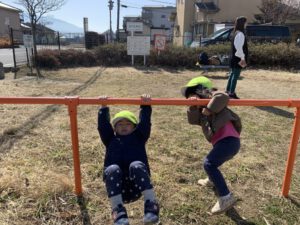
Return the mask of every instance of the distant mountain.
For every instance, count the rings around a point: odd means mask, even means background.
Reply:
[[[55,17],[45,17],[43,20],[43,24],[48,27],[52,29],[53,30],[58,31],[61,33],[83,33],[83,28],[77,26],[62,20],[54,18]]]

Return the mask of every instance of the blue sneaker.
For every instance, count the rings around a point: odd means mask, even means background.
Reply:
[[[157,224],[159,221],[159,206],[157,202],[153,202],[153,201],[148,200],[145,202],[144,215],[143,221],[145,225]]]
[[[119,205],[115,208],[113,209],[112,213],[112,217],[114,221],[114,225],[129,225],[129,222],[126,209],[123,205],[119,204],[121,205]]]

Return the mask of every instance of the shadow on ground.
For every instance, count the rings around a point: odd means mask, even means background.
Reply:
[[[83,196],[79,196],[77,199],[77,202],[80,208],[82,219],[83,225],[91,225],[90,217],[88,211],[86,207],[86,201],[84,197]]]
[[[63,106],[55,105],[51,105],[46,107],[46,109],[37,114],[36,114],[31,117],[24,123],[17,127],[8,129],[3,132],[4,133],[0,135],[0,154],[4,153],[9,152],[12,147],[13,147],[14,143],[21,139],[27,135],[30,134],[30,130],[31,130],[39,125],[42,121],[46,119],[54,113],[58,111],[61,107],[65,107]],[[66,93],[64,94],[67,96],[72,96],[77,95],[77,94],[91,85],[100,77],[105,68],[103,69],[99,69],[91,78],[81,85]],[[1,155],[0,156],[0,162],[1,160]]]
[[[300,208],[300,203],[299,199],[297,199],[294,197],[289,195],[288,198],[296,207]]]
[[[294,118],[294,114],[285,110],[279,108],[273,107],[261,106],[257,106],[259,107],[255,107],[257,108],[264,111],[275,114],[276,115],[281,116],[287,118],[292,118],[290,119]]]
[[[255,225],[255,223],[251,222],[248,221],[242,218],[236,210],[235,208],[233,208],[229,209],[226,213],[226,217],[227,216],[233,221],[237,224],[240,225]]]

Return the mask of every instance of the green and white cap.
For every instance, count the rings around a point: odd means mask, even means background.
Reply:
[[[121,111],[114,115],[112,122],[113,126],[115,127],[115,126],[120,120],[125,119],[129,120],[131,122],[136,125],[137,123],[137,119],[135,115],[131,112],[127,110],[122,110],[124,111]]]
[[[191,87],[195,87],[199,85],[201,85],[206,88],[210,89],[212,88],[212,84],[211,80],[206,77],[202,76],[200,76],[195,78],[194,78],[189,81],[185,86],[181,88],[181,92],[184,97],[186,93],[186,90]]]

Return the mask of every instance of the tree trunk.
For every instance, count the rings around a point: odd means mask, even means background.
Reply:
[[[32,31],[33,39],[33,62],[34,66],[36,69],[37,73],[37,77],[38,79],[42,77],[38,66],[37,63],[36,58],[37,60],[37,53],[36,38],[36,24],[33,22],[31,22]]]

